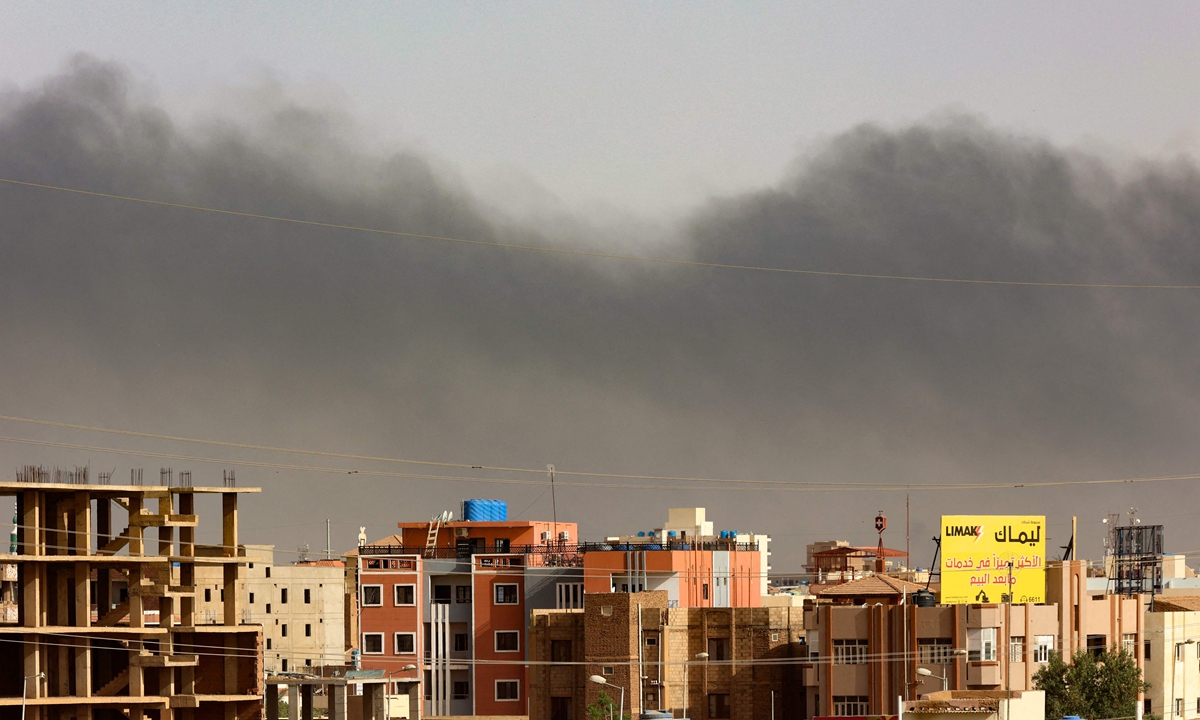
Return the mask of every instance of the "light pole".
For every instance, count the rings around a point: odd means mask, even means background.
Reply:
[[[23,680],[23,692],[22,699],[21,720],[25,720],[27,687],[27,681],[30,679],[43,679],[46,677],[44,672],[40,672],[30,676],[25,676]]]
[[[409,664],[388,674],[388,685],[391,686],[391,679],[396,673],[409,671],[417,669],[417,666],[413,664]],[[387,700],[387,710],[388,720],[392,717],[390,711],[390,700],[392,695],[390,686],[389,688],[385,688],[385,696]],[[410,706],[410,715],[412,710]]]
[[[624,720],[623,712],[623,708],[625,689],[621,686],[617,686],[606,681],[602,675],[593,675],[588,679],[592,682],[621,690],[620,699],[618,720]]]
[[[688,668],[690,664],[690,661],[685,661],[684,670],[684,682],[683,705],[683,718],[687,718],[688,684]],[[706,652],[696,653],[694,657],[698,660],[707,660],[710,655]]]
[[[919,667],[916,671],[917,675],[925,677],[931,677],[942,680],[943,686],[943,692],[948,691],[948,675],[937,675],[935,674],[927,668]]]

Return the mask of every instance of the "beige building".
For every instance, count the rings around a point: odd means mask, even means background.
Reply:
[[[1124,647],[1142,664],[1142,599],[1086,592],[1086,563],[1080,560],[1052,564],[1047,573],[1047,604],[917,605],[909,585],[877,576],[829,588],[818,604],[805,612],[806,643],[811,661],[804,674],[806,716],[896,714],[898,697],[910,700],[945,688],[957,691],[1031,691],[1032,677],[1054,650],[1068,657],[1080,648],[1098,652],[1114,647]]]
[[[697,720],[728,718],[732,720],[803,717],[799,659],[806,657],[798,639],[803,636],[803,607],[670,608],[665,590],[636,593],[587,594],[583,610],[534,610],[529,624],[529,720],[587,720],[587,705],[595,702],[603,690],[615,701],[623,687],[626,715],[660,711]],[[615,687],[605,687],[587,679],[596,674]]]
[[[1045,694],[1040,691],[995,692],[991,691],[938,691],[918,700],[905,703],[904,716],[919,720],[1045,720]]]
[[[1145,613],[1144,676],[1150,687],[1143,702],[1143,714],[1153,713],[1167,720],[1181,720],[1200,717],[1200,596],[1182,596],[1156,599],[1153,612]]]
[[[248,560],[237,583],[243,623],[263,625],[264,666],[269,673],[315,671],[327,665],[343,666],[348,662],[345,644],[345,567],[342,560],[323,560],[276,564],[273,545],[244,545],[238,551]],[[196,580],[199,603],[198,622],[215,622],[219,618],[223,594],[219,572],[198,567]]]

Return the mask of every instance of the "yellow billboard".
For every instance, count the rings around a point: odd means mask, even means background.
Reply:
[[[955,515],[941,517],[941,602],[949,604],[1009,602],[1020,603],[1045,603],[1045,516],[1007,516]]]

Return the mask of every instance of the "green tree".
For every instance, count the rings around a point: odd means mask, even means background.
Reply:
[[[615,720],[631,720],[631,716],[627,714],[621,714],[620,710],[617,706],[617,702],[612,699],[605,691],[601,690],[596,701],[587,706],[587,711],[589,720],[609,720],[610,716]]]
[[[1135,716],[1138,693],[1148,688],[1132,655],[1123,650],[1113,649],[1097,656],[1086,650],[1077,651],[1069,664],[1056,652],[1052,653],[1049,662],[1034,675],[1034,688],[1046,692],[1046,718],[1059,718],[1069,715],[1097,719]]]

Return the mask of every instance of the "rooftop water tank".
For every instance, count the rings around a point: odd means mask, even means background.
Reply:
[[[506,501],[485,499],[470,499],[463,502],[463,514],[465,520],[475,522],[498,522],[507,520],[507,506]]]
[[[919,607],[932,607],[936,606],[937,602],[936,596],[931,592],[925,589],[920,589],[913,596],[913,603]]]

